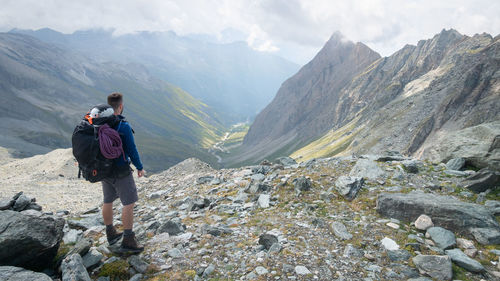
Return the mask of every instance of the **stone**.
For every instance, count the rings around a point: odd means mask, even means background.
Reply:
[[[32,202],[27,205],[29,206],[26,206],[25,210],[31,210],[42,211],[42,207],[36,203],[34,202]]]
[[[286,167],[292,166],[297,164],[297,163],[293,158],[289,157],[279,157],[281,158],[277,158],[274,162],[278,164],[280,164]]]
[[[267,191],[271,190],[271,186],[268,185],[263,183],[252,183],[247,190],[249,193],[254,194],[264,192],[269,192]]]
[[[101,214],[95,214],[91,215],[88,215],[79,219],[73,219],[67,220],[68,225],[72,228],[75,228],[80,229],[84,231],[91,228],[96,226],[100,226],[104,225],[103,219]]]
[[[486,200],[484,204],[484,205],[490,212],[493,216],[496,216],[500,215],[500,201],[494,200]]]
[[[91,281],[90,277],[83,263],[82,257],[78,254],[73,254],[68,256],[63,260],[61,265],[62,277],[62,281]]]
[[[170,220],[163,224],[158,228],[157,233],[168,233],[168,234],[173,236],[178,235],[184,232],[186,228],[185,227],[179,220],[172,219],[174,220]]]
[[[333,232],[335,236],[342,240],[348,240],[352,238],[353,236],[347,230],[347,229],[343,223],[336,221],[331,224],[332,233]]]
[[[434,224],[439,225],[454,232],[467,237],[474,237],[479,243],[486,244],[500,244],[500,226],[496,220],[484,206],[476,204],[461,201],[453,197],[417,192],[411,192],[407,194],[401,193],[383,193],[378,196],[377,201],[377,212],[386,217],[395,218],[404,221],[415,221],[422,214],[426,214],[431,217]]]
[[[213,176],[205,176],[201,177],[200,176],[197,180],[196,178],[196,184],[198,184],[198,185],[210,183],[214,178]]]
[[[349,174],[349,176],[355,177],[359,177],[367,179],[374,180],[382,178],[385,176],[385,172],[379,167],[375,161],[367,159],[359,159],[352,169],[351,170]]]
[[[30,271],[20,267],[8,266],[0,266],[0,280],[11,281],[19,280],[28,281],[52,281],[52,279],[47,275],[43,273]]]
[[[406,250],[402,249],[398,250],[391,250],[387,251],[387,254],[390,260],[393,261],[405,261],[410,259],[411,258],[411,254]]]
[[[270,199],[271,196],[268,194],[260,194],[258,200],[258,205],[262,208],[267,208],[269,207]]]
[[[365,253],[362,250],[355,247],[351,244],[347,244],[345,248],[343,253],[343,257],[352,258],[359,258],[363,257]]]
[[[53,259],[56,255],[58,248],[63,236],[64,219],[50,216],[32,216],[9,210],[0,211],[0,249],[10,249],[7,251],[4,250],[0,251],[0,264],[5,265],[17,266],[29,269],[43,268],[50,267]]]
[[[268,271],[265,267],[261,266],[259,266],[255,268],[255,273],[256,271],[257,275],[264,275],[268,273]]]
[[[491,245],[500,244],[500,232],[498,229],[490,228],[469,228],[470,232],[476,241],[484,245]]]
[[[401,163],[403,167],[406,172],[415,174],[419,172],[418,163],[420,163],[416,160],[412,160],[414,159],[410,160],[405,160],[401,162]]]
[[[10,199],[4,198],[5,199],[0,199],[0,211],[5,210],[11,209],[15,201]]]
[[[205,278],[207,277],[211,274],[212,274],[215,269],[215,266],[212,264],[210,264],[210,265],[206,267],[202,275],[204,279]]]
[[[78,239],[82,232],[81,230],[71,229],[66,233],[64,234],[63,239],[64,244],[68,245],[69,244],[75,244],[78,240]]]
[[[147,270],[149,266],[149,264],[141,259],[140,257],[136,255],[133,255],[129,257],[128,262],[137,272],[142,273],[144,274]]]
[[[82,259],[84,265],[86,269],[92,268],[100,263],[104,256],[95,248],[91,248],[88,252],[88,253],[84,255]]]
[[[335,181],[335,185],[337,190],[346,200],[351,201],[357,196],[357,194],[362,187],[364,183],[364,179],[359,177],[341,176]]]
[[[454,170],[459,171],[464,167],[466,162],[464,158],[451,158],[446,164],[446,168],[449,170]]]
[[[415,264],[421,274],[427,275],[435,279],[440,280],[452,280],[452,265],[450,257],[446,256],[426,255],[417,255],[412,259],[414,264]]]
[[[82,238],[84,239],[80,239],[70,250],[67,255],[68,256],[74,254],[78,254],[81,256],[85,256],[88,252],[90,249],[92,245],[92,241],[91,240],[87,238]]]
[[[143,274],[139,273],[137,274],[136,274],[129,279],[129,281],[139,281],[143,279]]]
[[[220,236],[224,234],[231,234],[232,232],[232,230],[231,229],[227,227],[223,227],[206,225],[205,227],[204,225],[204,232],[208,233],[214,236]]]
[[[479,273],[485,271],[485,268],[477,261],[469,257],[465,254],[459,249],[453,249],[451,250],[447,250],[445,251],[446,255],[448,255],[454,263],[463,268],[471,272]]]
[[[307,275],[312,273],[304,266],[300,265],[299,265],[295,267],[295,273],[298,275]]]
[[[480,193],[493,188],[500,185],[500,172],[492,171],[486,168],[484,168],[472,175],[464,179],[460,184],[461,186],[470,190],[476,193]]]
[[[173,258],[182,258],[183,256],[182,252],[180,250],[176,248],[171,248],[173,249],[169,249],[167,253],[168,255],[169,256]]]
[[[278,243],[278,239],[275,235],[269,234],[265,233],[267,234],[264,234],[260,235],[259,240],[259,244],[264,246],[266,250],[269,250],[273,244]]]
[[[391,222],[387,223],[386,225],[394,229],[399,229],[400,227],[398,224]]]
[[[462,249],[475,249],[475,247],[473,241],[466,239],[462,238],[458,238],[456,239],[457,245],[458,247]]]
[[[434,226],[434,225],[431,218],[428,216],[424,214],[421,214],[417,219],[414,224],[417,229],[425,231],[426,230],[429,228]]]
[[[23,194],[21,194],[14,203],[13,208],[14,211],[21,211],[25,209],[31,202],[31,198]]]
[[[432,227],[428,229],[426,234],[429,234],[431,239],[435,242],[436,246],[443,250],[449,249],[455,247],[456,245],[456,239],[454,234],[450,231],[441,227]]]
[[[386,237],[381,240],[381,243],[384,248],[384,249],[389,251],[392,250],[397,250],[399,249],[399,245],[393,240],[389,238]]]
[[[294,180],[294,188],[297,194],[299,194],[302,192],[304,192],[309,190],[312,188],[312,184],[311,180],[307,178],[302,176]]]
[[[260,182],[264,180],[265,179],[265,175],[260,173],[258,173],[253,175],[249,178],[253,181],[256,182]]]
[[[210,199],[206,198],[196,198],[192,203],[191,211],[197,211],[201,209],[209,207],[211,203]]]

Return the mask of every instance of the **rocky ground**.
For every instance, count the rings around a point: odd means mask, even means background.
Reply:
[[[145,251],[137,256],[123,257],[112,253],[114,249],[107,244],[97,202],[88,212],[56,214],[66,220],[56,260],[61,261],[62,280],[202,280],[432,280],[495,280],[499,278],[500,226],[495,215],[500,214],[499,175],[493,172],[464,170],[463,161],[456,159],[447,165],[414,160],[392,153],[387,155],[316,159],[298,165],[286,157],[274,163],[264,162],[257,166],[217,170],[195,159],[189,159],[162,173],[138,181],[140,199],[135,209],[137,216],[134,228],[139,239],[145,246]],[[120,226],[119,207],[116,203],[115,223]],[[0,272],[15,272],[16,268],[0,267]],[[61,278],[56,271],[46,271],[52,277]]]

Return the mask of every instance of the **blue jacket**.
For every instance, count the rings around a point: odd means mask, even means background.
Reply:
[[[125,157],[122,155],[115,160],[116,166],[121,167],[130,164],[130,160],[138,170],[143,170],[143,165],[140,159],[140,157],[135,144],[133,133],[132,129],[129,124],[122,115],[118,115],[120,122],[116,125],[114,129],[117,130],[122,140],[123,149],[125,154]]]

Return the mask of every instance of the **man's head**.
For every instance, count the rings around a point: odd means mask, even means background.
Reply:
[[[114,110],[115,115],[118,115],[123,113],[123,96],[121,93],[115,92],[113,93],[112,93],[107,97],[107,101],[108,103]]]

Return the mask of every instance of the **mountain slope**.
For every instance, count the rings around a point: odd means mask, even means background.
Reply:
[[[79,31],[72,34],[64,34],[48,29],[41,29],[36,31],[28,30],[14,30],[10,32],[26,34],[36,37],[40,40],[82,52],[100,62],[113,61],[124,64],[133,63],[140,63],[146,66],[152,75],[179,86],[194,96],[217,110],[228,124],[237,121],[244,121],[248,118],[252,118],[269,103],[282,82],[298,69],[297,65],[277,56],[252,50],[243,42],[237,42],[229,44],[217,44],[209,41],[187,37],[178,36],[173,32],[142,32],[117,36],[113,36],[112,32],[99,30]]]
[[[209,161],[215,160],[204,150],[222,133],[223,127],[212,109],[192,97],[181,89],[151,76],[143,65],[136,64],[98,63],[80,54],[47,44],[27,35],[1,33],[0,38],[0,89],[2,93],[0,97],[0,129],[4,132],[0,138],[0,145],[10,149],[17,156],[27,156],[46,152],[52,149],[70,146],[71,132],[78,121],[93,105],[105,102],[108,94],[115,91],[123,92],[125,99],[125,114],[137,133],[136,138],[147,169],[158,170],[163,169],[191,156],[201,157]]]
[[[499,101],[499,40],[486,34],[467,37],[454,30],[444,30],[430,40],[422,40],[415,46],[408,45],[389,57],[377,59],[370,65],[363,68],[341,87],[333,90],[331,95],[337,96],[338,100],[326,100],[314,101],[315,107],[309,108],[301,106],[306,102],[312,101],[308,93],[320,87],[331,89],[328,85],[332,80],[327,80],[319,85],[314,84],[315,79],[324,75],[320,70],[298,81],[296,85],[310,85],[299,92],[299,98],[292,92],[282,87],[275,100],[256,120],[245,140],[244,160],[263,158],[289,154],[293,148],[304,147],[291,155],[304,161],[313,157],[345,153],[379,153],[387,149],[401,151],[407,154],[443,161],[452,156],[441,154],[438,158],[431,148],[442,144],[442,137],[463,129],[492,121],[498,135],[500,131],[495,122],[499,120],[500,105]],[[270,133],[282,128],[272,125],[295,120],[282,113],[284,107],[276,105],[304,99],[286,106],[285,110],[292,111],[297,108],[303,110],[302,116],[309,116],[305,123],[295,121],[285,130],[281,130],[281,135]],[[299,126],[311,127],[311,133],[301,137],[292,131]],[[331,108],[330,116],[326,118],[321,113],[321,108]],[[493,142],[495,130],[487,136],[489,144]],[[270,146],[276,153],[260,154]],[[328,131],[317,130],[318,124],[325,124]],[[266,125],[256,121],[261,119],[274,120]],[[311,63],[320,63],[317,56]],[[338,72],[346,71],[345,67],[339,67]],[[334,57],[340,53],[337,51],[329,56]],[[278,138],[287,135],[286,141]]]

